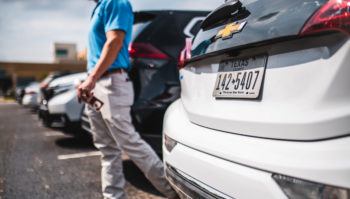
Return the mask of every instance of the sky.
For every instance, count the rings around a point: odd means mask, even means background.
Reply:
[[[90,0],[0,0],[0,61],[38,62],[53,62],[53,42],[76,43],[79,51],[86,47],[90,15],[96,3]],[[135,11],[140,10],[159,10],[163,9],[198,10],[213,10],[225,1],[223,0],[130,0]]]

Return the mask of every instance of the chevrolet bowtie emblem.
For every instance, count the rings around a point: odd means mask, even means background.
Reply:
[[[216,40],[222,38],[223,40],[227,39],[232,38],[233,35],[239,32],[243,29],[247,22],[243,22],[239,23],[240,22],[233,22],[235,23],[231,23],[225,26],[225,28],[219,31],[215,38]]]

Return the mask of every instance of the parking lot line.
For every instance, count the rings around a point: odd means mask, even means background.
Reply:
[[[92,151],[94,152],[79,153],[73,154],[61,155],[57,156],[57,159],[60,160],[75,159],[80,158],[91,157],[95,156],[99,156],[102,154],[98,151]]]
[[[44,135],[47,137],[61,136],[65,136],[64,135],[62,132],[56,131],[46,131],[48,132],[44,132]]]

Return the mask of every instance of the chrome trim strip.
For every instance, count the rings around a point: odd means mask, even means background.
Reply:
[[[169,182],[176,191],[177,191],[181,198],[192,199],[233,199],[233,198],[222,193],[197,180],[182,172],[177,170],[168,164],[166,164],[166,177]]]

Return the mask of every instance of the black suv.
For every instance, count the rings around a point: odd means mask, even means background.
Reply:
[[[134,13],[135,19],[133,30],[133,34],[132,43],[129,48],[130,55],[132,62],[132,69],[130,72],[130,76],[134,83],[135,95],[135,102],[132,108],[133,123],[143,139],[149,143],[159,154],[162,150],[161,143],[161,134],[164,114],[168,106],[180,96],[180,87],[178,70],[177,66],[180,53],[185,43],[185,38],[192,37],[199,31],[202,21],[209,12],[199,11],[170,11],[143,11]],[[90,129],[86,115],[83,115],[83,127],[86,131]]]

